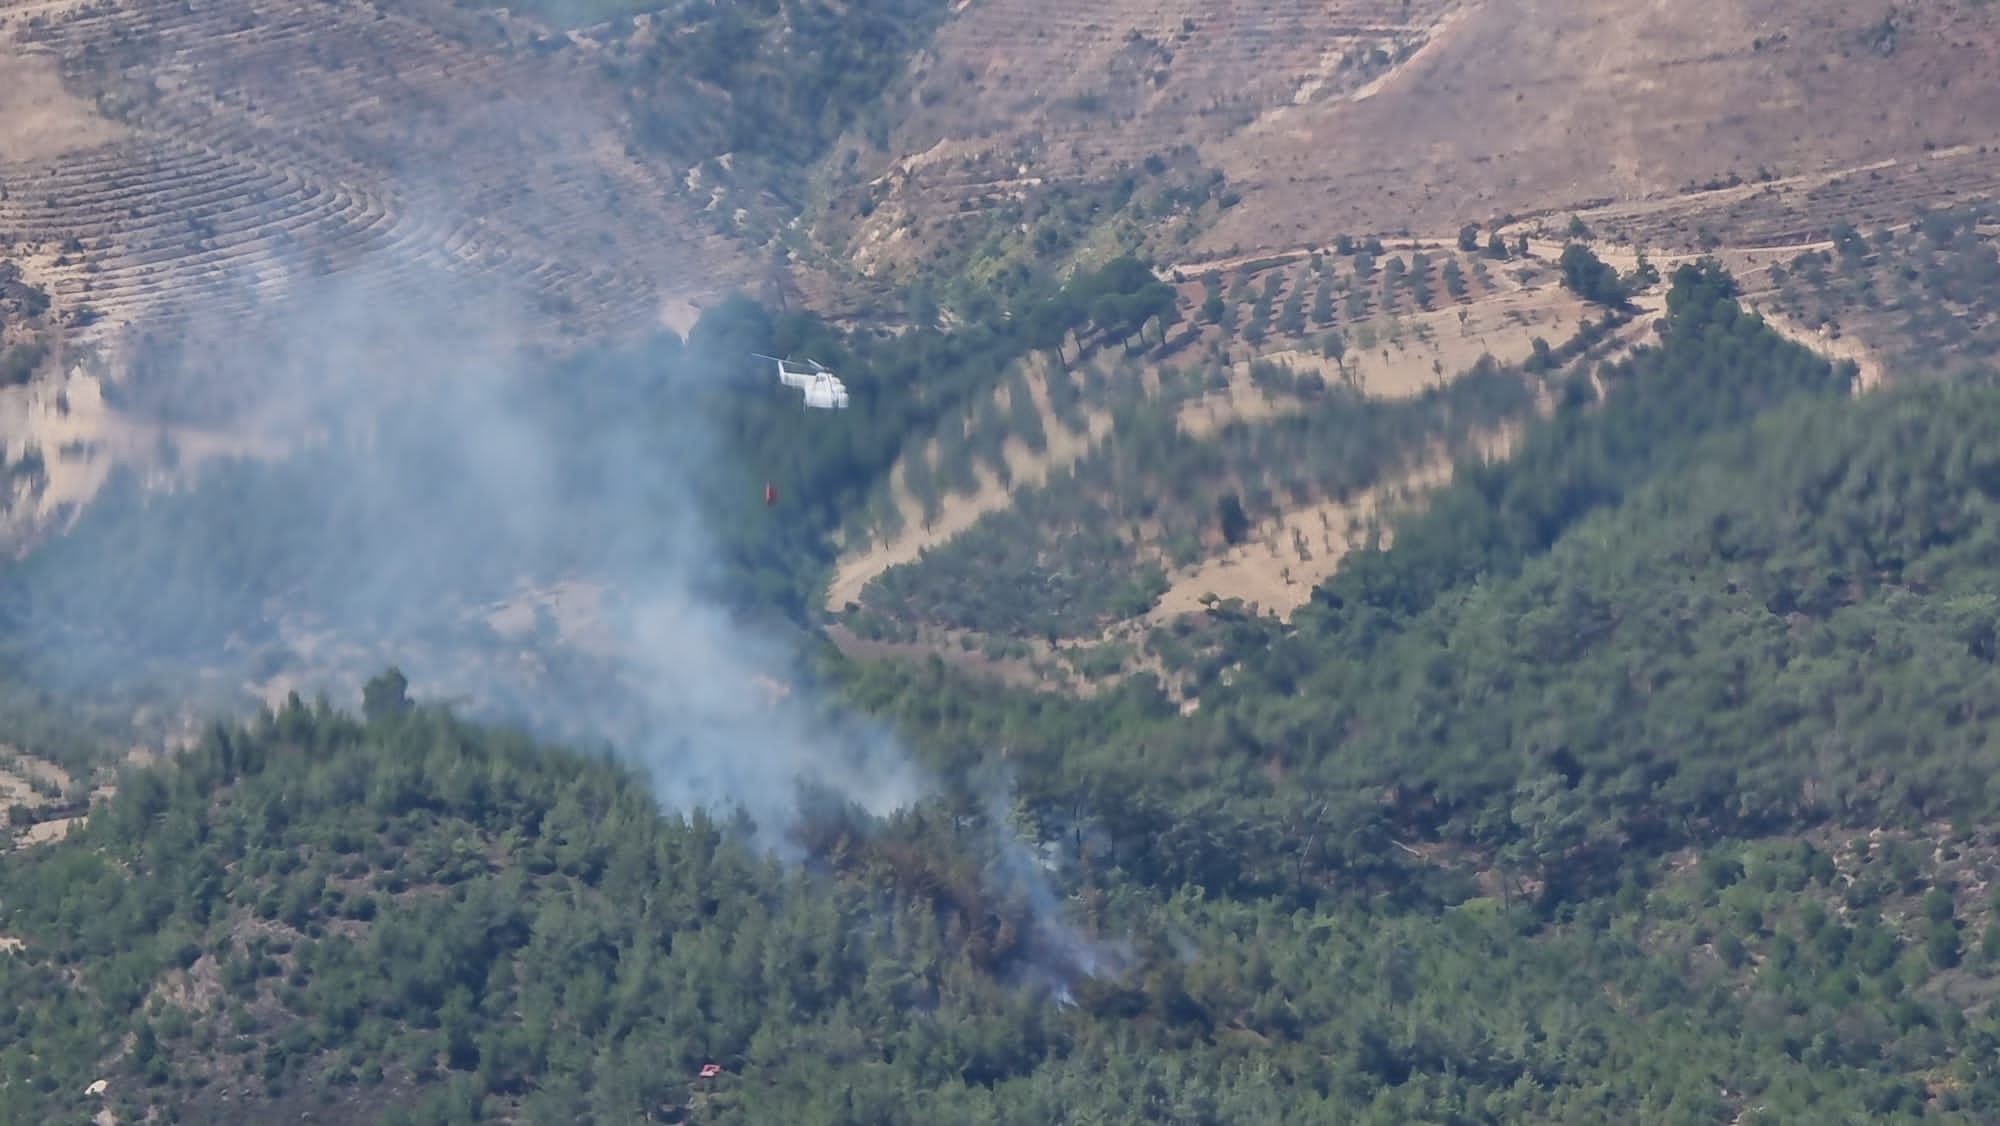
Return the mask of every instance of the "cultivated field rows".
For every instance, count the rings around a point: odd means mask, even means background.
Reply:
[[[1295,2],[1223,7],[1218,14],[1176,16],[1162,13],[1142,22],[1108,10],[1134,5],[1106,5],[1080,11],[1052,11],[1029,0],[984,4],[970,10],[948,34],[977,43],[997,61],[990,74],[995,86],[1035,98],[1050,90],[1087,90],[1104,78],[1104,71],[1077,71],[1073,65],[1087,58],[1113,59],[1125,54],[1165,72],[1156,85],[1169,88],[1184,80],[1220,77],[1249,81],[1267,90],[1284,90],[1287,97],[1301,80],[1317,73],[1322,56],[1338,56],[1345,46],[1421,33],[1426,25],[1422,19],[1378,18],[1387,14],[1355,9],[1369,6],[1325,6]],[[1021,56],[1014,50],[1022,43],[1062,43],[1061,52]],[[1197,5],[1174,5],[1191,11]]]
[[[1673,202],[1609,208],[1584,213],[1585,218],[1626,240],[1643,245],[1670,248],[1694,247],[1705,230],[1735,246],[1781,246],[1823,241],[1843,222],[1857,227],[1906,222],[1920,209],[2000,194],[2000,134],[1992,144],[1962,146],[1910,160],[1886,161],[1823,176],[1691,194]]]
[[[58,243],[78,240],[63,251],[89,262],[71,274],[101,311],[150,294],[153,279],[188,280],[183,276],[214,264],[266,265],[267,253],[303,236],[322,236],[338,244],[372,233],[390,218],[383,198],[319,178],[304,170],[278,170],[174,142],[157,142],[134,156],[142,169],[173,167],[173,173],[154,179],[142,171],[99,180],[94,191],[87,176],[53,177],[16,192],[0,208],[0,222],[22,239]]]
[[[1505,364],[1527,359],[1535,336],[1564,341],[1590,313],[1580,300],[1559,287],[1545,267],[1532,282],[1512,275],[1524,264],[1486,260],[1453,247],[1427,246],[1435,295],[1430,311],[1420,310],[1401,285],[1390,288],[1381,265],[1393,258],[1412,259],[1412,247],[1385,245],[1371,277],[1358,278],[1351,259],[1327,253],[1316,268],[1305,255],[1273,263],[1250,262],[1217,271],[1225,301],[1237,308],[1234,330],[1203,321],[1200,309],[1207,292],[1201,273],[1185,274],[1178,286],[1182,314],[1194,336],[1194,348],[1174,346],[1174,364],[1205,349],[1210,358],[1195,367],[1226,373],[1226,382],[1182,400],[1175,409],[1179,430],[1197,441],[1232,421],[1257,423],[1305,408],[1305,402],[1261,386],[1251,369],[1256,358],[1355,386],[1371,398],[1408,398],[1467,371],[1486,354]],[[1013,464],[1012,485],[1003,485],[983,463],[976,466],[980,487],[974,495],[940,490],[938,514],[927,523],[914,496],[901,483],[906,465],[892,475],[894,500],[902,515],[900,532],[888,538],[852,544],[827,595],[828,610],[862,602],[869,583],[894,567],[923,565],[923,556],[1012,503],[1018,490],[1036,485],[1112,436],[1109,415],[1093,414],[1088,436],[1073,430],[1054,414],[1036,377],[1028,381],[1049,440],[1049,454],[1032,465]],[[1372,514],[1372,494],[1329,499],[1261,521],[1255,544],[1215,555],[1188,567],[1170,567],[1171,596],[1149,622],[1197,607],[1197,597],[1209,591],[1252,599],[1282,612],[1335,566],[1341,552],[1330,546],[1317,566],[1301,563],[1274,546],[1308,524],[1340,514],[1340,544],[1346,544],[1348,516]],[[1250,301],[1262,297],[1271,278],[1272,325],[1256,344],[1242,338]],[[1300,293],[1307,320],[1296,333],[1279,329],[1275,312]],[[1448,297],[1440,277],[1445,261],[1457,261],[1467,286],[1463,298]],[[1316,323],[1309,314],[1322,282],[1334,285],[1333,318]],[[1432,487],[1431,468],[1381,485],[1389,491]],[[1343,362],[1325,358],[1318,341],[1338,332],[1350,343]],[[1161,394],[1161,370],[1148,365],[1137,372],[1148,398]],[[1107,365],[1123,371],[1110,348],[1076,362],[1076,370]],[[1346,285],[1368,296],[1365,313],[1349,310]],[[922,454],[935,475],[941,455],[934,441]]]
[[[1821,219],[1816,201],[1791,198],[1829,170],[1887,161],[1883,190],[1836,200],[1854,222],[1876,221],[1936,188],[1944,197],[1990,186],[1975,157],[1945,155],[1993,141],[2000,98],[2000,24],[1990,3],[1958,0],[1885,9],[1866,0],[1731,0],[1712,5],[1526,4],[1432,2],[1311,5],[1293,0],[1236,4],[1124,0],[1078,8],[1034,0],[989,0],[964,7],[933,41],[889,148],[896,154],[950,154],[929,164],[885,160],[871,227],[907,230],[908,255],[953,234],[939,219],[1013,194],[1028,179],[1046,188],[1105,183],[1147,159],[1189,149],[1241,199],[1194,236],[1199,254],[1269,251],[1350,233],[1448,229],[1457,223],[1585,212],[1616,203],[1592,225],[1662,249],[1803,242],[1840,219]],[[1690,191],[1690,184],[1735,180],[1752,190],[1730,195]],[[1753,198],[1769,178],[1779,199]]]
[[[1479,255],[1430,247],[1421,251],[1429,260],[1433,298],[1429,309],[1421,308],[1404,283],[1391,283],[1383,265],[1395,257],[1410,265],[1418,252],[1389,244],[1368,278],[1359,277],[1351,260],[1327,254],[1319,271],[1305,261],[1273,265],[1247,272],[1241,268],[1214,271],[1223,283],[1224,297],[1241,283],[1253,295],[1261,295],[1273,272],[1280,278],[1272,299],[1273,309],[1281,307],[1302,289],[1308,333],[1358,325],[1386,317],[1417,315],[1456,306],[1467,307],[1521,287],[1503,276],[1511,268],[1507,262],[1484,260]],[[1176,285],[1185,315],[1193,315],[1205,299],[1204,270],[1182,271],[1183,281]],[[1310,316],[1321,284],[1331,285],[1331,318],[1323,323]],[[1447,291],[1442,275],[1446,261],[1457,262],[1465,292],[1455,297]],[[1358,310],[1348,303],[1357,291],[1366,302]]]
[[[446,271],[498,286],[576,331],[651,321],[668,296],[714,294],[751,273],[740,249],[691,225],[670,179],[642,166],[623,147],[606,92],[562,65],[467,48],[428,25],[369,6],[314,7],[126,0],[33,17],[17,30],[28,49],[60,51],[71,85],[112,107],[137,136],[49,161],[0,165],[0,232],[37,255],[60,303],[89,306],[108,321],[184,321],[192,309],[227,317],[286,291],[295,279],[367,265],[370,286],[389,285]]]
[[[1078,8],[1052,8],[1038,0],[993,0],[968,8],[942,31],[932,54],[964,63],[938,70],[925,95],[942,106],[914,112],[893,147],[908,154],[933,151],[946,120],[959,161],[902,164],[895,178],[898,196],[910,205],[963,211],[1009,198],[1025,174],[1041,181],[1100,183],[1154,155],[1228,135],[1275,108],[1350,92],[1379,74],[1380,63],[1344,66],[1345,55],[1362,61],[1378,50],[1393,60],[1399,45],[1415,46],[1457,0],[1315,4],[1294,0],[1254,4],[1126,2]]]

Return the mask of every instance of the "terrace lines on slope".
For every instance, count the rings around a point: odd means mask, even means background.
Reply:
[[[672,295],[701,297],[749,274],[747,264],[673,216],[653,172],[599,137],[614,121],[601,92],[561,66],[471,50],[416,21],[382,12],[208,4],[198,8],[131,0],[27,21],[23,39],[51,41],[78,60],[90,51],[156,53],[151,84],[131,85],[129,70],[93,74],[145,139],[135,147],[106,145],[63,170],[12,166],[0,172],[18,203],[0,222],[30,241],[65,243],[79,237],[86,250],[61,267],[43,263],[59,302],[88,302],[118,319],[143,315],[171,294],[179,307],[239,312],[316,256],[323,266],[370,258],[377,278],[398,278],[407,264],[492,275],[536,294],[559,298],[583,329],[652,319]],[[424,191],[399,165],[418,150],[435,153],[454,183]],[[330,125],[325,107],[347,104],[354,89],[369,89],[377,112]],[[397,107],[451,106],[455,132],[423,139],[436,115],[386,112]],[[93,196],[80,188],[107,180],[123,189]],[[550,106],[575,107],[567,118],[550,117]]]
[[[1566,319],[1584,320],[1586,306],[1545,276],[1538,286],[1498,277],[1482,287],[1483,291],[1429,312],[1404,311],[1382,299],[1405,300],[1383,290],[1369,302],[1367,326],[1393,322],[1413,330],[1397,343],[1385,340],[1377,351],[1350,353],[1340,370],[1329,360],[1301,353],[1296,342],[1274,340],[1229,364],[1229,383],[1181,404],[1177,411],[1182,431],[1196,438],[1236,418],[1250,421],[1301,408],[1287,397],[1274,398],[1248,381],[1252,358],[1293,361],[1295,366],[1319,371],[1328,380],[1348,378],[1373,396],[1406,397],[1470,368],[1482,353],[1510,363],[1531,353],[1533,338]],[[1013,493],[988,476],[975,496],[944,495],[941,515],[926,530],[913,500],[900,485],[902,465],[893,474],[906,529],[893,540],[852,552],[840,561],[824,605],[833,612],[858,601],[867,584],[891,567],[909,564],[982,518],[1010,503]],[[1016,488],[1039,484],[1050,470],[1072,463],[1108,431],[1108,421],[1093,425],[1089,441],[1065,427],[1055,416],[1041,383],[1036,380],[1037,405],[1050,438],[1051,453],[1037,464],[1015,465]],[[1274,295],[1279,300],[1296,287],[1318,284],[1316,274],[1300,265]],[[1227,347],[1217,326],[1201,326],[1192,346]],[[1183,305],[1193,305],[1203,290],[1199,279],[1181,283]],[[1418,325],[1432,326],[1430,344],[1410,343]],[[1149,391],[1158,392],[1158,372],[1152,368],[1143,373]],[[1282,262],[1258,272],[1257,278],[1295,264]],[[1433,253],[1459,255],[1458,249],[1430,245]],[[1102,363],[1106,355],[1100,351],[1078,363]],[[1334,328],[1356,328],[1337,316]]]

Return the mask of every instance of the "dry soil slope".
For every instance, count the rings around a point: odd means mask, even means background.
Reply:
[[[694,221],[700,204],[671,167],[636,160],[626,148],[615,94],[576,49],[548,56],[508,46],[492,26],[446,12],[415,19],[411,5],[230,0],[97,0],[0,12],[0,53],[41,76],[58,67],[70,92],[71,145],[51,144],[44,105],[34,147],[0,144],[0,232],[34,260],[61,305],[94,307],[110,323],[185,319],[194,309],[210,320],[248,313],[301,278],[363,266],[385,299],[425,290],[438,272],[477,279],[517,295],[527,312],[573,332],[651,319],[670,303],[708,297],[759,275],[755,257]],[[104,127],[98,108],[120,119],[123,128]]]
[[[933,164],[958,142],[1000,137],[1027,140],[1037,151],[1034,176],[1106,171],[1105,160],[1137,160],[1187,142],[1223,136],[1275,105],[1290,103],[1304,91],[1329,92],[1361,85],[1373,71],[1359,61],[1342,66],[1343,55],[1420,42],[1424,32],[1455,0],[1337,0],[1333,3],[1275,0],[1239,4],[1208,0],[1116,0],[1090,5],[1059,5],[1043,0],[988,0],[968,7],[942,29],[914,73],[919,90],[895,140],[912,153],[944,140],[948,148],[910,166]],[[1118,129],[1106,129],[1106,119],[1123,119]]]
[[[1958,193],[1992,190],[2000,175],[1977,148],[2000,137],[2000,6],[1962,0],[1892,6],[1873,0],[1721,0],[1700,4],[1637,4],[1582,0],[1344,0],[1313,6],[1298,0],[1117,0],[1082,10],[1050,0],[988,0],[968,8],[939,34],[893,143],[906,157],[883,176],[878,225],[955,207],[983,179],[1088,180],[1186,142],[1243,194],[1193,251],[1195,256],[1321,242],[1342,231],[1452,231],[1459,223],[1620,203],[1629,222],[1636,206],[1703,209],[1703,225],[1728,242],[1756,218],[1694,188],[1769,171],[1796,212],[1839,210],[1846,186],[1892,209],[1938,195],[1941,170]],[[1966,159],[1942,170],[1924,157],[1963,146]],[[1398,61],[1389,69],[1349,58],[1379,48]],[[1829,177],[1856,168],[1864,172],[1826,191]],[[1784,237],[1761,227],[1747,238]]]
[[[1582,201],[1667,196],[1735,174],[1751,180],[1761,167],[1781,176],[1809,175],[2000,138],[2000,10],[1952,0],[1897,9],[1869,0],[1725,0],[1697,5],[1582,3],[1547,0],[1477,0],[1467,3],[1428,49],[1370,99],[1300,106],[1263,134],[1238,136],[1218,149],[1216,161],[1246,183],[1243,218],[1226,220],[1209,236],[1215,245],[1257,241],[1281,209],[1296,233],[1341,227],[1442,226],[1461,220],[1576,206]]]
[[[875,210],[861,227],[859,244],[878,254],[907,235],[919,250],[932,224],[1039,185],[1106,181],[1151,155],[1224,139],[1277,105],[1359,88],[1382,70],[1390,56],[1420,46],[1427,28],[1449,11],[1455,0],[1255,0],[1240,4],[1214,0],[1112,0],[1083,6],[1042,0],[982,0],[960,8],[911,67],[906,97],[891,106],[890,158],[873,166]]]

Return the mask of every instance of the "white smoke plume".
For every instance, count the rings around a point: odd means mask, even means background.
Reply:
[[[732,357],[693,355],[675,337],[559,385],[513,331],[531,313],[510,297],[437,275],[387,290],[368,269],[301,286],[249,324],[192,326],[149,386],[124,388],[121,401],[164,418],[190,412],[293,442],[296,453],[282,465],[221,465],[176,495],[113,501],[12,576],[8,602],[16,639],[78,680],[99,685],[130,678],[134,653],[155,667],[216,669],[240,684],[278,668],[299,692],[357,699],[360,680],[395,662],[421,696],[461,698],[475,715],[520,720],[539,732],[607,742],[644,770],[666,808],[746,809],[764,846],[784,853],[803,782],[881,816],[934,793],[934,783],[887,729],[816,694],[802,676],[795,630],[751,619],[717,601],[721,531],[704,514],[702,491],[732,484],[725,443],[699,405],[731,368]],[[1068,926],[1046,873],[997,809],[992,819],[1003,882],[1028,900],[1040,948],[1061,965],[1056,978],[1106,969],[1110,956]],[[594,584],[606,593],[594,641],[507,637],[483,620],[482,607],[562,582]],[[783,520],[750,488],[733,520]],[[725,392],[796,398],[771,379]],[[839,414],[815,412],[811,425],[841,426]]]

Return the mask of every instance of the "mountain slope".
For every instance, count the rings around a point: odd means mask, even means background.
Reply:
[[[293,703],[245,729],[217,729],[169,768],[138,775],[65,842],[0,858],[0,978],[14,1002],[0,1059],[0,1110],[19,1120],[108,1115],[110,1120],[469,1122],[1078,1122],[1143,1106],[1160,1115],[1221,1121],[1410,1121],[1472,1102],[1486,1121],[1608,1113],[1670,1123],[1856,1116],[1976,1121],[2000,1088],[1990,1057],[1962,1046],[1993,1031],[1993,1018],[1939,998],[1992,994],[2000,946],[1977,887],[1997,870],[1991,848],[1967,841],[1929,861],[1902,836],[1846,845],[1764,841],[1719,845],[1696,865],[1655,868],[1575,925],[1549,924],[1396,853],[1402,896],[1323,894],[1304,909],[1272,897],[1169,895],[1088,858],[1073,910],[1135,936],[1139,968],[1126,980],[1075,979],[1067,1006],[1007,978],[1033,960],[1023,899],[980,890],[1007,874],[981,865],[978,823],[939,809],[879,826],[823,820],[804,838],[831,869],[819,877],[785,874],[746,851],[730,824],[660,817],[639,780],[611,766],[405,708],[382,692],[365,723]],[[1418,890],[1456,886],[1448,908]]]
[[[338,301],[431,302],[442,320],[454,311],[434,294],[442,279],[460,279],[459,299],[502,300],[524,308],[530,324],[552,333],[646,330],[665,317],[684,330],[688,306],[769,280],[761,236],[739,224],[738,210],[768,211],[755,192],[703,181],[694,165],[726,152],[726,139],[703,127],[707,93],[686,85],[655,91],[651,113],[687,126],[669,138],[630,114],[622,83],[597,49],[506,20],[424,3],[301,5],[280,0],[122,1],[17,11],[0,28],[0,53],[44,76],[60,70],[74,123],[63,140],[0,156],[0,232],[33,255],[38,275],[66,309],[90,308],[105,326],[127,323],[180,332],[258,317],[269,304],[333,274],[350,283]]]
[[[215,1122],[313,1114],[337,1121],[1061,1121],[1129,1110],[1221,1121],[1514,1119],[1984,1121],[2000,1103],[1991,1053],[2000,951],[1991,892],[2000,856],[1987,837],[1939,822],[1987,819],[2000,527],[2000,391],[1951,385],[1850,398],[1853,374],[1785,341],[1734,302],[1726,274],[1692,264],[1676,272],[1660,342],[1561,387],[1556,411],[1527,428],[1509,461],[1467,472],[1387,546],[1361,547],[1288,628],[1217,606],[1176,637],[1208,683],[1199,715],[1183,718],[1140,676],[1089,701],[993,690],[933,669],[833,664],[854,703],[895,719],[939,779],[937,796],[885,821],[811,802],[787,839],[803,871],[758,858],[732,821],[661,816],[681,759],[645,777],[407,706],[390,677],[369,685],[362,721],[293,703],[243,729],[221,727],[163,769],[133,773],[64,840],[0,857],[0,982],[18,999],[0,1055],[0,1111],[27,1120],[110,1110],[122,1122],[156,1109]],[[1126,953],[1093,978],[1047,920]],[[994,846],[1014,826],[1044,865]],[[1002,765],[1019,785],[1001,807],[987,778]]]
[[[1330,243],[1337,234],[1405,231],[1442,236],[1464,224],[1583,211],[1594,225],[1655,247],[1784,243],[1837,222],[1898,220],[1911,203],[1944,194],[1991,194],[2000,178],[1999,14],[1970,0],[1887,7],[1862,1],[1736,0],[1697,7],[1465,0],[1395,5],[1373,3],[1221,5],[1200,0],[1109,5],[1059,21],[1043,0],[999,0],[970,7],[936,37],[876,185],[881,205],[863,227],[908,228],[918,247],[963,201],[1141,175],[1146,158],[1185,150],[1226,181],[1230,198],[1182,254],[1188,260]]]

